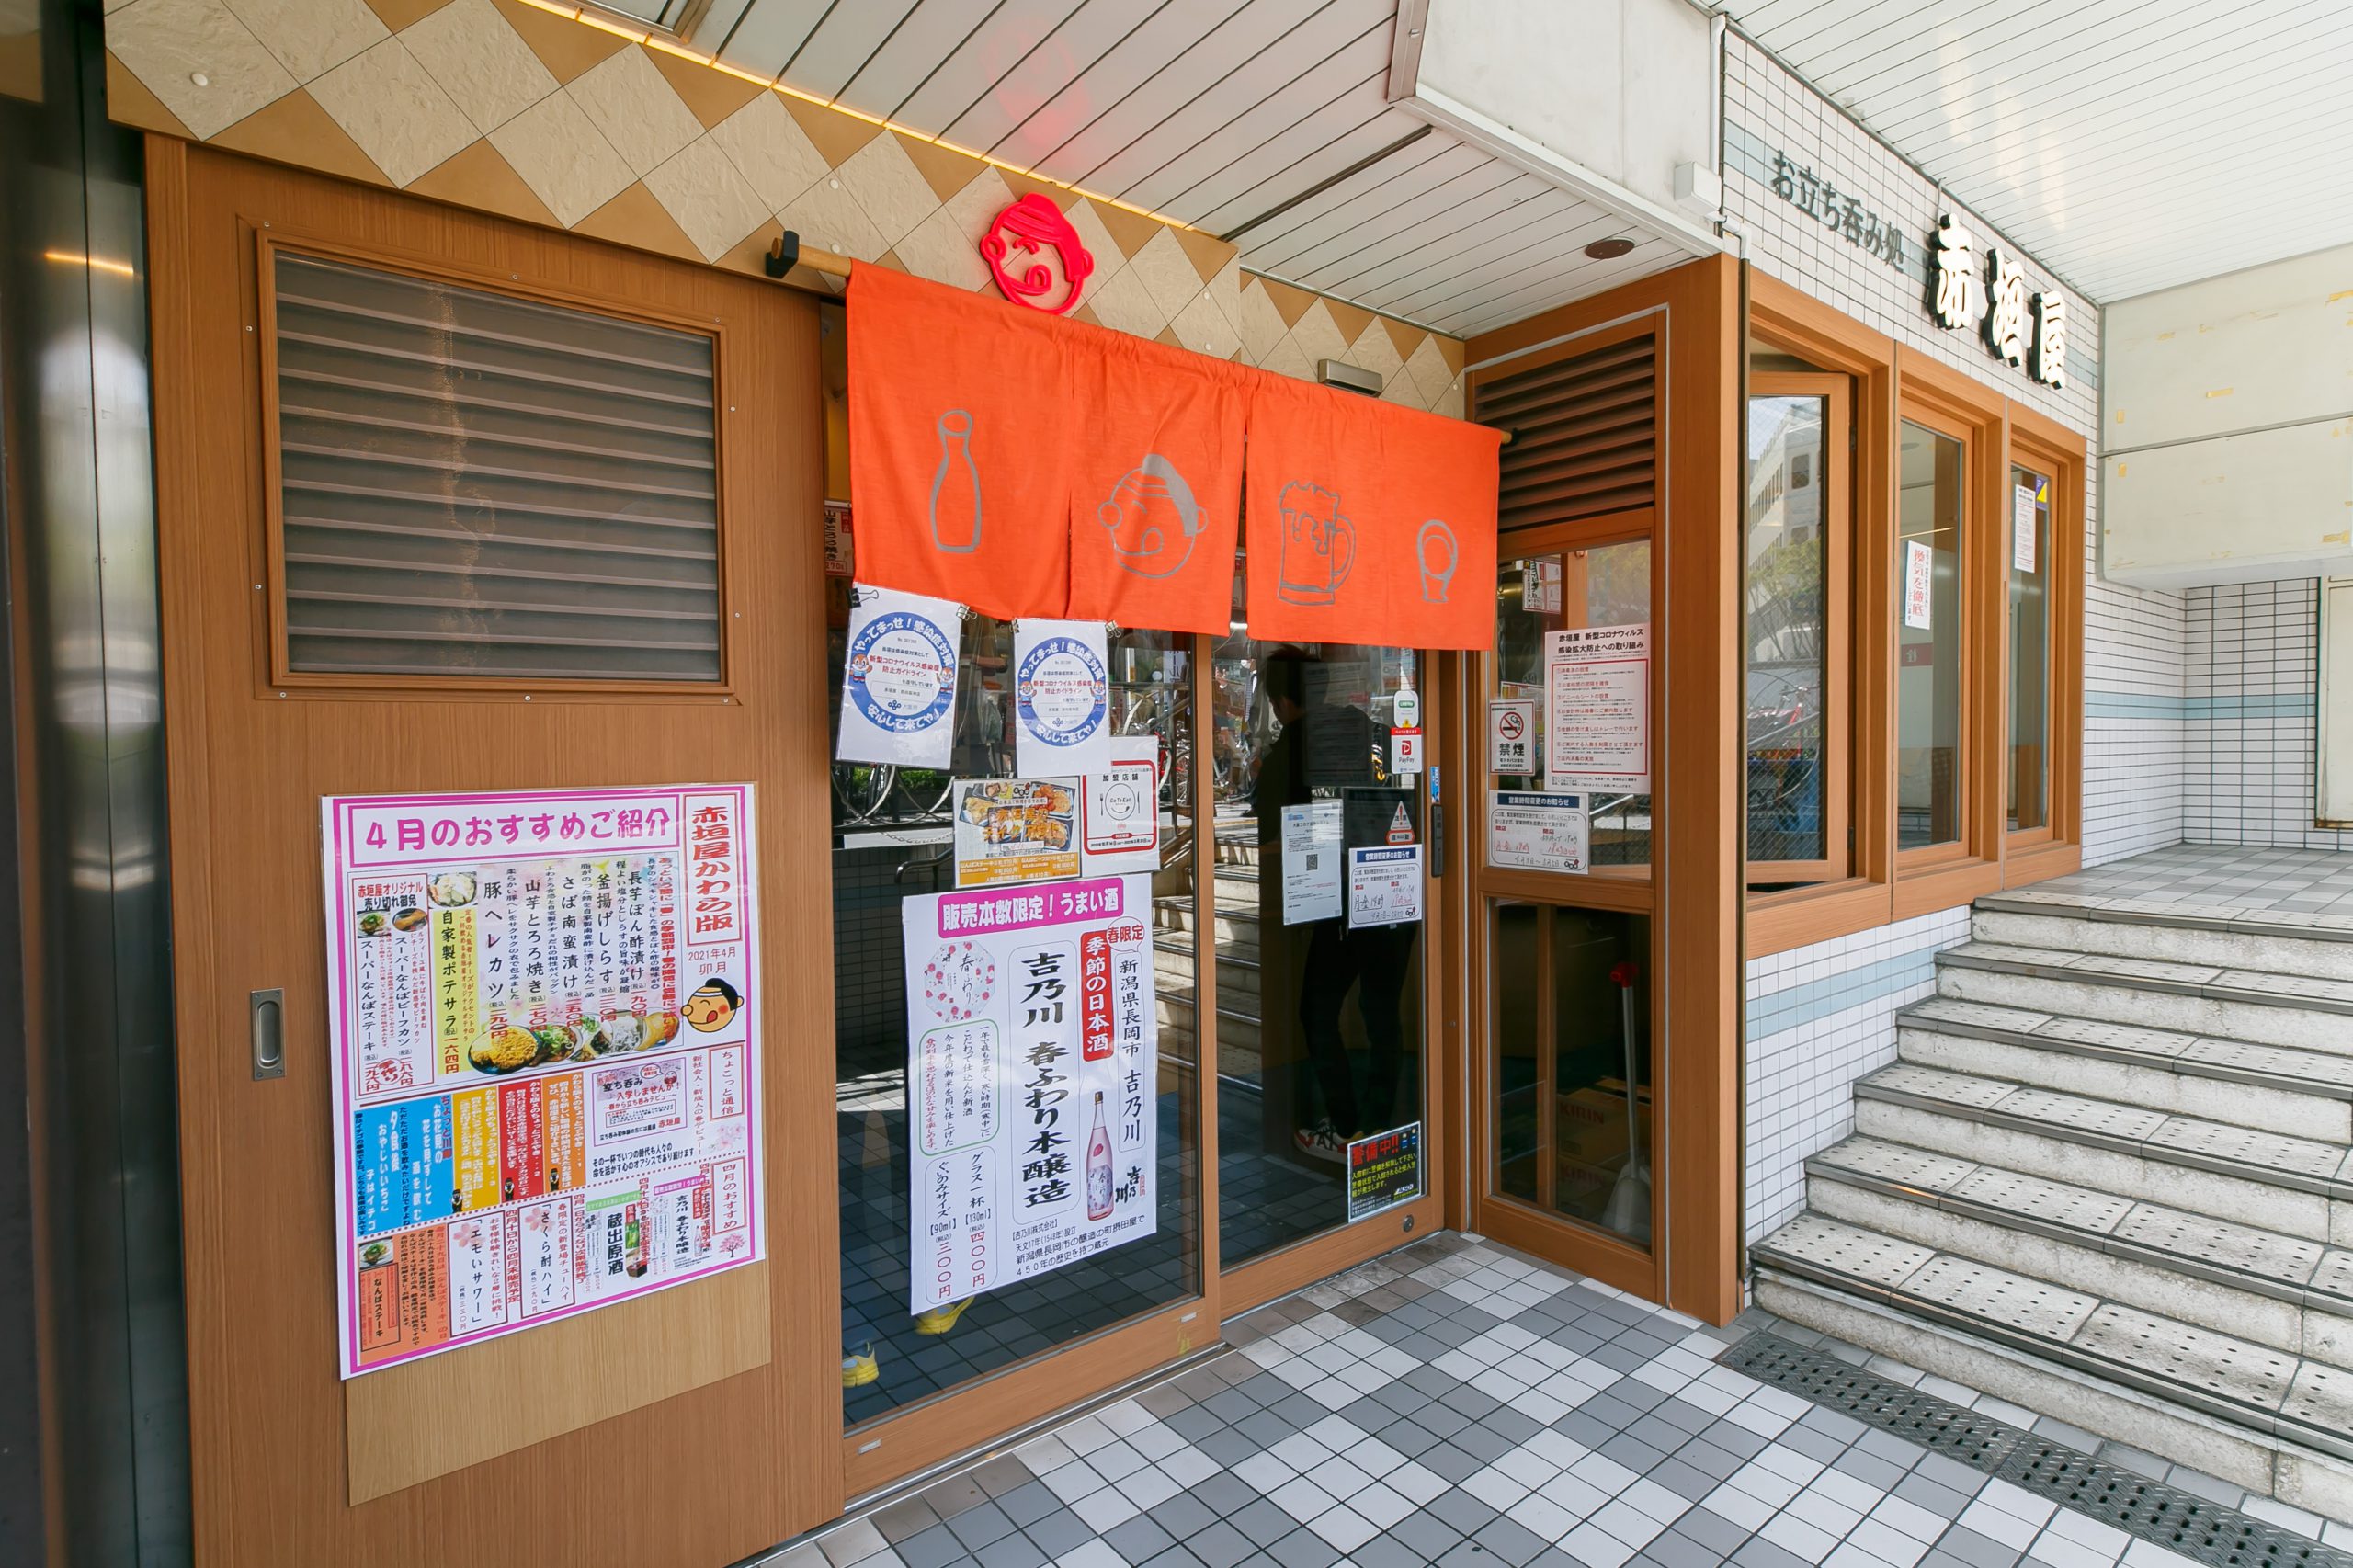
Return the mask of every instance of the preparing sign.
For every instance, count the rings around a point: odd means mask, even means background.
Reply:
[[[1414,1200],[1422,1195],[1422,1124],[1418,1121],[1348,1142],[1347,1152],[1349,1178],[1347,1220],[1350,1224]]]
[[[1081,775],[1106,771],[1111,767],[1106,630],[1103,623],[1023,619],[1017,626],[1015,643],[1017,766],[1023,775]]]
[[[1156,1019],[1150,927],[1151,878],[1133,876],[1079,881],[1018,893],[947,893],[910,897],[902,903],[907,1005],[910,1171],[910,1311],[919,1312],[1063,1267],[1099,1251],[1152,1235],[1156,1228]]]
[[[517,1331],[758,1260],[762,1256],[755,825],[750,785],[327,798],[323,801],[341,1375],[346,1378]]]
[[[1336,918],[1342,915],[1343,804],[1334,800],[1282,808],[1280,825],[1283,923],[1288,926]]]
[[[1080,784],[1075,778],[957,779],[952,788],[955,871],[958,888],[991,887],[1078,877],[1082,870],[1082,854],[1075,826]]]
[[[1583,873],[1587,870],[1589,824],[1585,796],[1564,793],[1491,791],[1488,799],[1488,863],[1491,867],[1540,869]]]
[[[1114,765],[1105,772],[1081,779],[1083,874],[1090,877],[1159,870],[1159,827],[1160,743],[1155,735],[1114,737],[1110,743]]]
[[[1647,623],[1551,632],[1546,637],[1548,678],[1546,722],[1548,790],[1646,793],[1650,788],[1649,631]]]
[[[1491,700],[1488,705],[1489,772],[1505,777],[1530,777],[1539,771],[1535,757],[1535,701],[1525,699]]]
[[[948,601],[861,585],[853,588],[853,606],[846,649],[837,760],[945,769],[950,762],[961,610]]]
[[[1351,929],[1416,923],[1422,920],[1422,847],[1418,844],[1405,846],[1351,847],[1347,851],[1349,877],[1348,900],[1348,925]]]

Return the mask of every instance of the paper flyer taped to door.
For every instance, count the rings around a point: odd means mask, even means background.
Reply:
[[[341,1374],[347,1378],[457,1346],[487,1340],[751,1263],[764,1256],[755,824],[751,786],[734,785],[325,798],[323,804]]]
[[[837,760],[944,769],[950,766],[961,609],[949,601],[860,585],[855,587],[845,657]]]
[[[1137,875],[1071,881],[1010,892],[954,892],[908,897],[902,904],[908,1045],[910,1312],[919,1312],[1064,1267],[1092,1254],[1153,1235],[1156,1228],[1157,1031],[1151,930],[1151,877]]]

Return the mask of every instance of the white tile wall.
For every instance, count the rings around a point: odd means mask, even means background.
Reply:
[[[2188,842],[2353,850],[2353,831],[2315,828],[2318,582],[2300,580],[2195,588],[2187,595],[2188,640],[2186,688],[2184,836]]]
[[[1851,1085],[1856,1079],[1895,1058],[1894,1012],[1934,991],[1933,953],[1968,938],[1969,911],[1961,906],[1749,962],[1746,971],[1747,1034],[1744,1056],[1745,1165],[1745,1237],[1753,1243],[1804,1208],[1803,1160],[1852,1130]]]
[[[1976,333],[1940,330],[1927,311],[1927,239],[1942,211],[1955,210],[1984,242],[2006,241],[1737,33],[1729,38],[1725,84],[1726,209],[1746,234],[1748,258],[1760,269],[2043,412],[2096,444],[2098,426],[2099,319],[2095,307],[2026,257],[2030,288],[2061,287],[2069,299],[2071,345],[2066,388],[2051,390],[1994,358]],[[1894,1011],[1933,990],[1933,952],[1967,937],[1968,911],[1957,908],[1756,961],[1747,966],[1745,1235],[1756,1240],[1804,1207],[1803,1160],[1850,1130],[1852,1081],[1894,1057]],[[2086,508],[2085,857],[2087,865],[2170,845],[2182,839],[2187,625],[2183,597],[2120,588],[2097,580],[2096,466]],[[1771,183],[1776,151],[1828,180],[1904,232],[1907,267],[1900,271],[1776,194]]]

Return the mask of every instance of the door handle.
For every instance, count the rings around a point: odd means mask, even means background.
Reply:
[[[249,995],[249,1029],[252,1072],[255,1081],[282,1078],[286,1070],[283,1051],[283,988],[256,989]]]

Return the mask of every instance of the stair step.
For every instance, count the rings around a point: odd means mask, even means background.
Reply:
[[[2353,1143],[2353,1057],[2240,1041],[1947,997],[1931,997],[1897,1013],[1899,1051],[1904,1061],[2176,1112],[2195,1111],[2210,1119],[2308,1139]]]
[[[1857,1131],[1941,1153],[1981,1159],[2055,1180],[2074,1178],[2111,1192],[2320,1241],[2353,1242],[2353,1153],[2345,1146],[2210,1121],[1991,1078],[1900,1062],[1870,1074],[1855,1085]]]
[[[1819,1216],[1802,1215],[1756,1246],[1757,1267],[1808,1281],[2152,1395],[2242,1429],[2299,1445],[2344,1460],[2353,1460],[2353,1372],[2082,1291]]]
[[[2222,904],[2187,905],[2151,899],[2107,898],[2033,889],[1981,897],[1973,905],[1972,934],[1981,940],[2055,949],[2353,980],[2353,915],[2292,912]]]
[[[2353,1251],[1962,1159],[1856,1136],[1808,1159],[1809,1201],[1818,1214],[2222,1331],[2332,1364],[2353,1369]]]
[[[2353,981],[1973,941],[1937,953],[1938,995],[2105,1021],[2136,1024],[2232,1040],[2353,1056]]]

